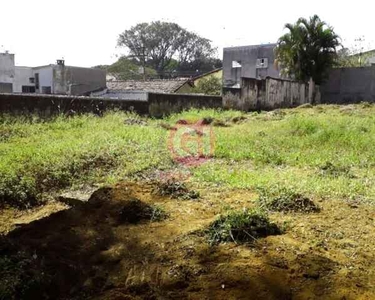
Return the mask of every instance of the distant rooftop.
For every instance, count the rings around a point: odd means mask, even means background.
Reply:
[[[265,48],[271,47],[274,48],[277,46],[277,43],[269,43],[269,44],[251,45],[241,46],[229,47],[225,47],[224,50],[237,50],[248,49]]]
[[[107,81],[107,88],[111,91],[143,91],[147,92],[166,93],[174,93],[188,80],[184,79],[178,79],[164,80],[160,79],[158,80],[136,81],[135,80],[121,81]]]

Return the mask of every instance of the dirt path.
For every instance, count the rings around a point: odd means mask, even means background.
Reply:
[[[0,254],[11,257],[21,250],[24,256],[34,257],[33,271],[46,276],[43,285],[29,291],[25,298],[32,299],[71,299],[295,299],[375,299],[375,251],[374,208],[363,204],[357,205],[334,201],[321,202],[322,212],[315,214],[272,214],[271,219],[286,229],[285,233],[278,236],[271,236],[257,241],[253,246],[239,245],[232,243],[216,246],[209,246],[204,236],[197,231],[205,228],[215,217],[229,206],[239,209],[253,205],[255,196],[248,191],[201,191],[202,197],[199,201],[179,201],[164,197],[154,196],[151,185],[135,183],[123,183],[111,189],[102,189],[94,193],[88,204],[56,213],[47,218],[25,225],[10,233],[0,246]],[[136,225],[122,224],[119,219],[122,203],[131,198],[136,198],[150,204],[159,204],[170,213],[170,219],[155,223],[145,222]]]

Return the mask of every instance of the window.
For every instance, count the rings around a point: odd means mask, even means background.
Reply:
[[[49,86],[42,86],[42,93],[45,94],[51,94],[51,87]]]
[[[242,67],[241,62],[242,61],[232,61],[232,68],[241,68]]]
[[[35,73],[35,88],[38,89],[39,89],[39,73]]]
[[[35,87],[33,86],[22,86],[22,93],[35,93]]]
[[[257,58],[256,67],[257,68],[268,68],[268,58],[259,58],[258,60]]]
[[[29,79],[29,83],[34,84],[35,82],[35,78],[34,77],[30,77]]]

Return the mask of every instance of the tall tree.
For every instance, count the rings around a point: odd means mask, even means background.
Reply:
[[[318,84],[322,83],[327,73],[328,69],[332,67],[335,63],[337,55],[336,49],[340,44],[340,37],[334,32],[333,28],[329,26],[316,15],[309,19],[301,18],[294,24],[286,24],[285,27],[289,32],[280,37],[275,51],[277,63],[281,69],[282,73],[287,76],[299,80],[306,81],[312,78]]]
[[[212,59],[216,53],[216,49],[211,46],[211,41],[196,34],[188,31],[175,23],[157,21],[150,23],[140,23],[121,33],[118,39],[118,45],[127,48],[130,54],[134,57],[141,63],[145,63],[161,73],[177,62],[177,69],[181,66],[185,66],[194,62],[201,61],[206,61]]]

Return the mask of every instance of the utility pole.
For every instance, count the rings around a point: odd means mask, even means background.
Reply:
[[[147,58],[146,48],[144,47],[134,47],[133,50],[136,54],[134,55],[129,55],[128,57],[132,58],[136,58],[140,60],[142,71],[143,77],[143,81],[146,81],[146,56]]]

